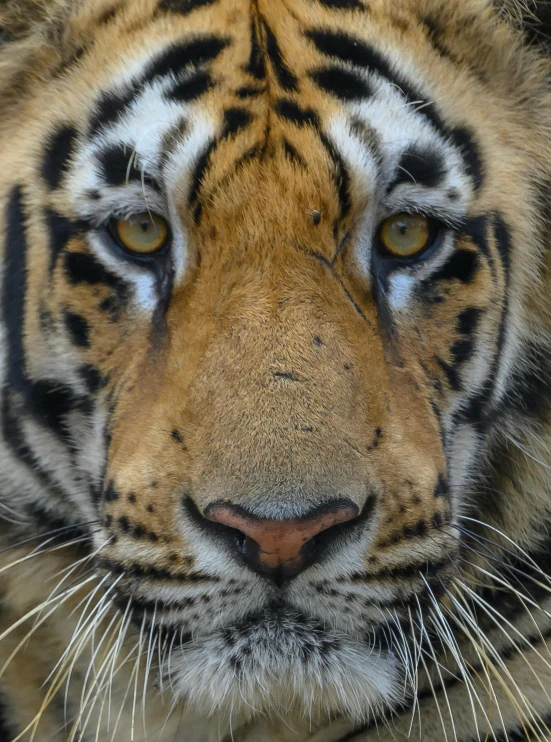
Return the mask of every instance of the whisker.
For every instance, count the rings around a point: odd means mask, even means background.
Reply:
[[[111,628],[118,618],[119,627],[122,619],[116,613],[112,618],[104,632],[101,640],[91,657],[81,693],[80,710],[71,733],[70,740],[73,740],[79,726],[81,726],[80,736],[78,742],[81,742],[84,736],[101,691],[101,685],[98,681],[102,674],[110,658],[110,652],[112,648],[108,645],[106,654],[97,672],[95,668],[96,657],[104,642],[108,637],[112,639]],[[114,601],[110,600],[102,611],[101,617],[97,624],[99,624],[103,618],[111,609]],[[83,723],[82,719],[83,715],[87,707],[89,707],[89,712]],[[88,683],[91,673],[94,677],[88,690]],[[95,696],[91,700],[91,695],[96,691]]]
[[[54,693],[49,689],[42,703],[41,707],[35,716],[28,724],[11,742],[17,742],[32,729],[30,740],[32,742],[36,733],[37,726],[44,712],[52,701]],[[94,577],[91,577],[70,589],[65,589],[61,595],[55,598],[50,602],[57,601],[59,606],[70,598],[75,593],[82,589],[86,584],[95,579]],[[28,618],[43,608],[43,604],[41,603],[7,629],[0,637],[0,641]]]
[[[512,539],[504,533],[495,527],[483,521],[474,518],[463,516],[460,518],[477,524],[489,529],[500,536],[514,547],[531,565],[535,569],[541,573],[545,574],[530,555]]]
[[[140,664],[143,653],[144,630],[145,626],[145,614],[144,614],[140,631],[138,651],[135,664],[134,673],[134,688],[131,718],[131,727],[130,742],[134,742],[135,738],[135,718],[137,702],[137,694]]]
[[[119,713],[116,720],[115,725],[111,739],[111,742],[114,742],[115,737],[116,733],[124,707],[130,691],[135,674],[137,670],[136,663],[134,663],[133,667],[128,684],[127,685],[126,691],[121,703]],[[124,663],[125,665],[129,658],[135,651],[139,651],[139,640],[138,640],[130,654],[126,658]]]
[[[532,705],[521,690],[501,657],[478,626],[475,615],[474,617],[470,612],[463,596],[464,604],[459,603],[455,596],[448,592],[454,604],[473,631],[475,631],[484,646],[494,658],[501,670],[510,681],[512,686],[518,694],[518,698],[534,722],[535,718]],[[528,718],[502,677],[495,664],[484,649],[484,656],[487,664],[482,663],[483,668],[488,667],[518,713],[520,718],[525,720],[532,728],[532,721]],[[469,637],[472,645],[481,660],[482,658],[480,652],[482,648],[474,639],[464,624],[457,624]],[[495,696],[496,704],[501,717],[499,704]],[[493,685],[488,675],[488,680],[493,690]]]
[[[525,661],[540,684],[550,703],[551,699],[548,694],[532,666],[518,645],[512,639],[509,633],[503,627],[498,618],[513,631],[517,634],[527,647],[537,655],[550,671],[551,665],[539,652],[536,648],[532,646],[527,638],[497,610],[496,610],[480,596],[461,581],[455,581],[461,586],[490,618],[497,628],[501,631],[517,650],[520,657]]]
[[[0,554],[4,553],[13,549],[21,547],[38,540],[45,538],[56,536],[71,530],[74,530],[100,524],[100,520],[94,520],[94,521],[61,527],[54,529],[36,536],[30,537],[11,545],[0,549]]]
[[[420,624],[430,650],[432,657],[439,679],[441,688],[444,695],[455,742],[459,742],[458,741],[454,718],[445,684],[440,667],[432,642],[424,624],[420,602],[418,597],[416,596]],[[443,726],[445,739],[447,740],[447,734],[441,712],[439,711],[439,715]],[[427,674],[430,674],[427,669]]]
[[[146,720],[145,716],[146,704],[147,686],[151,669],[152,657],[154,646],[154,641],[155,625],[157,610],[157,605],[156,603],[149,633],[144,679],[142,697],[142,713],[144,732],[146,740],[147,742]]]
[[[419,700],[419,675],[420,647],[417,641],[410,608],[408,607],[409,622],[410,624],[414,650],[413,659],[414,660],[412,669],[415,681],[414,690],[414,703],[412,708],[412,712],[410,724],[408,732],[408,737],[411,735],[415,717],[415,713],[417,709],[419,728],[419,736],[422,737],[422,729],[421,712]]]

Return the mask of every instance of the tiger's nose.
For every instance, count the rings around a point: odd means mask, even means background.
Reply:
[[[231,542],[252,570],[280,581],[294,577],[316,561],[330,542],[333,534],[337,535],[337,529],[331,530],[356,518],[359,512],[358,506],[348,500],[335,500],[299,518],[288,520],[281,520],[257,518],[241,507],[227,503],[215,504],[206,509],[205,517],[209,520],[232,529],[234,537]]]

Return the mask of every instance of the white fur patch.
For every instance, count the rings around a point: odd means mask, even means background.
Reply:
[[[176,696],[185,700],[186,706],[200,710],[207,716],[222,714],[229,717],[234,716],[246,720],[259,713],[283,718],[291,707],[315,723],[338,711],[357,720],[369,719],[374,712],[403,699],[399,686],[400,673],[396,660],[366,644],[331,630],[321,633],[314,622],[306,621],[300,622],[291,614],[273,619],[262,617],[247,630],[238,627],[197,637],[189,647],[178,648],[163,669]]]

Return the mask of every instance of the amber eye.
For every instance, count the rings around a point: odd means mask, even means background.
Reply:
[[[166,245],[169,239],[169,229],[165,220],[160,215],[145,213],[141,213],[126,219],[115,219],[108,225],[113,236],[121,246],[130,251],[139,255],[150,255],[159,251]]]
[[[434,235],[433,223],[426,217],[420,214],[413,214],[401,213],[384,220],[380,232],[380,241],[383,251],[395,257],[408,258],[417,255],[425,250],[432,243]]]

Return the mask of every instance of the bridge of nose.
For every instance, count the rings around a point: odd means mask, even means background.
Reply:
[[[350,502],[305,517],[288,520],[258,519],[245,514],[240,510],[228,505],[212,506],[206,514],[207,518],[239,531],[258,545],[258,559],[263,566],[272,569],[293,563],[300,559],[302,548],[316,536],[332,527],[351,520],[358,515],[359,508]]]

